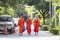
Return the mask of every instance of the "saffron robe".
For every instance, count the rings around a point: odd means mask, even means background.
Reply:
[[[31,27],[32,21],[33,20],[29,19],[27,21],[27,33],[30,34],[31,32]]]
[[[24,18],[20,18],[18,24],[19,22],[19,33],[23,33],[24,27]]]
[[[34,20],[34,32],[38,32],[37,33],[39,32],[39,28],[40,22],[38,18]]]

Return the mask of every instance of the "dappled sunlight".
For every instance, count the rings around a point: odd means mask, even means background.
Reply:
[[[23,29],[24,27],[27,27],[28,26],[28,28],[26,28],[26,30],[23,32],[23,36],[21,36],[21,37],[27,37],[28,38],[28,37],[35,37],[36,38],[36,37],[53,37],[53,36],[59,36],[60,35],[60,29],[59,28],[60,28],[60,0],[0,0],[0,32],[2,28],[2,32],[5,32],[6,31],[7,32],[7,30],[11,32],[14,32],[14,30],[11,29],[10,30],[8,29],[9,26],[13,27],[13,29],[17,29],[15,30],[16,32],[15,34],[13,33],[14,34],[2,35],[1,33],[0,36],[1,38],[12,38],[13,37],[13,38],[17,38],[17,37],[20,38],[20,35],[19,35],[19,27],[21,27],[22,24],[21,23],[26,23],[26,24],[29,24],[30,22],[31,21],[31,25],[29,25],[29,26],[28,25],[26,26],[23,24],[23,26],[24,26],[23,28],[20,28]],[[31,31],[31,35],[30,36],[28,36],[28,34],[27,34],[27,29],[29,29],[30,26],[32,31]],[[34,32],[35,29],[33,29],[37,27],[37,29],[36,30],[38,30],[39,31],[39,33],[38,32]],[[7,21],[6,20],[9,20],[9,19],[12,18],[11,20],[10,23]],[[7,30],[5,30],[5,26],[8,25],[8,27],[6,27]],[[22,21],[21,18],[23,18],[24,22],[21,22]],[[38,33],[38,36],[34,35]],[[29,20],[29,22],[27,22],[28,21],[28,19],[31,19],[31,20]],[[11,26],[11,24],[10,24],[12,22],[12,24],[13,26]],[[7,18],[5,18],[7,14]],[[10,16],[10,18],[8,18],[8,16]],[[4,15],[5,17],[3,17]],[[20,21],[21,23],[19,23]],[[7,24],[5,25],[5,24]],[[2,26],[4,26],[2,27]],[[21,21],[20,20],[21,20]],[[4,22],[5,21],[5,22]],[[36,22],[36,23],[35,22]],[[20,24],[21,24],[21,25]],[[12,30],[12,31],[11,31]],[[22,31],[23,31],[23,30]],[[3,36],[3,37],[2,37]],[[14,36],[14,37],[13,36]]]

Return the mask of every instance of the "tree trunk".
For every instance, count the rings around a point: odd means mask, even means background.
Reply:
[[[43,13],[43,24],[45,24],[45,13]]]
[[[40,13],[43,17],[43,24],[45,24],[45,12],[42,11],[42,14],[40,11]]]

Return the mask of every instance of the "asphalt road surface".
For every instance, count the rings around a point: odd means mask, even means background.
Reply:
[[[29,36],[28,36],[27,31],[28,30],[24,31],[23,36],[20,36],[19,33],[19,27],[16,27],[16,33],[6,35],[2,34],[0,34],[0,38],[16,38],[25,37],[49,37],[54,36],[52,34],[47,31],[42,31],[40,30],[38,34],[39,35],[35,35],[33,28],[32,29],[31,35]]]
[[[42,31],[40,30],[38,34],[39,35],[35,35],[33,28],[32,29],[31,35],[29,36],[28,37],[27,31],[28,30],[24,31],[23,36],[20,36],[19,33],[19,27],[16,27],[16,33],[6,35],[2,34],[0,34],[0,40],[60,40],[60,36],[57,36],[53,35],[47,31]]]

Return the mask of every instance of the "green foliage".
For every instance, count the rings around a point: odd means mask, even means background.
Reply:
[[[46,18],[45,20],[45,24],[48,25],[50,24],[51,20],[52,19]]]
[[[17,10],[17,12],[16,12],[19,17],[23,15],[24,13],[28,13],[24,10]]]
[[[1,9],[5,9],[0,11],[2,11],[0,15],[11,15],[13,17],[14,16],[14,12],[12,8],[11,7],[15,5],[16,5],[16,0],[0,0],[0,7],[4,7]],[[10,8],[9,9],[9,7],[10,7]],[[11,11],[11,9],[12,9],[12,10]]]
[[[59,14],[60,10],[60,6],[56,11],[57,14]]]
[[[25,0],[25,2],[29,5],[35,5],[35,8],[39,10],[40,11],[41,10],[42,11],[48,9],[49,9],[49,3],[44,0]]]
[[[0,7],[0,15],[11,15],[12,17],[16,17],[18,16],[17,15],[13,9],[14,8],[8,7],[6,11],[8,13],[5,13],[5,7]],[[15,15],[16,15],[16,16],[15,16]]]
[[[6,6],[10,5],[8,6],[13,6],[17,4],[17,1],[16,3],[17,0],[0,0],[1,6]]]
[[[56,23],[58,27],[59,23],[59,17],[60,7],[57,7],[56,14],[56,21],[58,23]],[[52,18],[52,27],[55,27],[55,14]]]
[[[35,12],[36,10],[34,6],[30,6],[29,8],[25,8],[25,10],[29,13]]]
[[[0,7],[0,14],[3,14],[5,9],[3,8],[5,7]]]
[[[50,3],[46,2],[46,0],[25,0],[25,4],[26,3],[29,5],[34,5],[35,7],[40,13],[43,17],[43,24],[45,24],[45,14],[48,14],[49,10],[49,4]]]
[[[60,2],[60,0],[45,0],[49,2],[51,1],[55,1],[56,3],[59,2]]]
[[[29,5],[36,5],[41,1],[39,0],[25,0],[25,4],[26,3]]]
[[[43,25],[42,28],[42,30],[47,31],[49,30],[49,26],[47,25]]]
[[[7,2],[7,5],[12,6],[14,6],[18,3],[16,1],[18,0],[7,0],[6,4]]]
[[[3,8],[0,8],[1,11],[0,11],[0,15],[2,14],[2,15],[6,15],[7,14],[7,15],[11,15],[13,17],[21,16],[23,13],[26,13],[26,11],[25,12],[24,5],[22,4],[24,0],[0,0],[0,6],[3,7]],[[3,8],[4,8],[4,9]],[[1,9],[2,9],[2,10]],[[16,12],[17,11],[17,12]]]
[[[52,34],[59,35],[60,30],[57,26],[57,28],[51,28],[50,31]]]
[[[28,13],[27,12],[25,9],[24,5],[22,4],[18,4],[16,5],[17,9],[16,7],[16,12],[19,17],[23,15],[24,13]]]
[[[7,10],[7,11],[9,14],[9,16],[10,14],[13,18],[15,13],[14,10],[12,8],[8,7]]]

